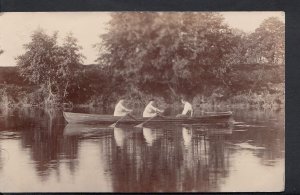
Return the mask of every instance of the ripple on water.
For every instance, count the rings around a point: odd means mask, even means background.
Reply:
[[[1,131],[0,134],[0,139],[15,139],[20,138],[20,133],[18,132],[13,132],[6,130],[5,131]]]

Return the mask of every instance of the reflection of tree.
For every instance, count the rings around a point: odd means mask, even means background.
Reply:
[[[211,140],[204,135],[191,133],[191,129],[186,132],[181,129],[173,129],[169,130],[165,129],[154,129],[147,128],[146,131],[140,130],[132,130],[126,131],[127,133],[122,147],[118,147],[116,140],[110,137],[106,137],[101,145],[106,159],[106,165],[111,172],[114,192],[155,192],[194,191],[213,191],[217,189],[220,178],[227,176],[228,166],[228,160],[225,154],[229,155],[224,148],[224,138],[220,136]],[[151,135],[151,138],[156,138],[150,144],[146,137]],[[190,140],[190,145],[185,142]]]
[[[218,178],[224,178],[228,176],[229,164],[229,156],[230,154],[228,150],[227,151],[225,147],[224,140],[225,140],[223,135],[215,135],[217,136],[210,137],[209,148],[210,148],[209,155],[209,166],[210,182],[214,182],[218,181]],[[213,183],[216,185],[218,184]]]
[[[196,190],[199,191],[218,191],[218,186],[221,179],[228,176],[229,164],[229,156],[230,154],[224,143],[225,139],[224,133],[230,132],[230,129],[216,129],[216,130],[212,127],[208,128],[200,128],[201,132],[195,128],[192,130],[193,134],[193,141],[191,147],[186,148],[184,166],[188,169],[184,171],[186,178],[182,181],[186,181],[184,191]],[[218,134],[212,134],[212,132],[218,132]]]
[[[164,129],[155,128],[145,134],[142,129],[129,129],[119,128],[122,132],[118,143],[115,132],[111,130],[103,131],[97,131],[97,135],[102,135],[96,137],[102,151],[101,159],[106,163],[106,174],[111,175],[112,186],[114,191],[124,192],[137,191],[143,192],[156,191],[218,191],[220,184],[228,175],[230,156],[237,151],[233,149],[232,145],[246,142],[253,146],[265,147],[265,150],[255,150],[254,154],[262,159],[262,163],[279,158],[283,158],[284,142],[283,117],[275,114],[260,112],[256,115],[253,111],[250,119],[241,119],[240,121],[251,121],[246,124],[256,124],[268,127],[247,127],[245,131],[238,132],[233,130],[206,127],[179,129],[175,127],[164,127]],[[37,172],[40,177],[45,180],[53,173],[60,177],[60,166],[65,163],[73,174],[76,170],[77,165],[79,136],[72,134],[68,136],[63,135],[64,121],[55,110],[46,112],[41,110],[24,109],[17,111],[11,111],[10,115],[15,115],[7,118],[4,129],[10,129],[10,131],[19,131],[23,150],[29,151]],[[0,152],[0,169],[1,167],[1,156],[5,155],[5,151]],[[151,144],[147,144],[147,136],[151,136]],[[85,128],[84,132],[91,132]],[[273,118],[271,122],[267,119]]]
[[[272,112],[264,110],[250,110],[242,114],[238,113],[235,114],[240,117],[239,119],[240,121],[244,121],[248,124],[253,125],[249,127],[235,127],[238,129],[242,129],[246,131],[236,132],[227,139],[233,144],[246,142],[251,145],[255,147],[262,147],[266,149],[255,151],[255,155],[259,156],[263,161],[262,163],[269,163],[274,160],[284,157],[284,136],[285,138],[284,131],[284,112]]]
[[[185,147],[185,150],[183,154],[184,161],[183,165],[184,167],[182,170],[183,178],[183,182],[182,191],[189,191],[198,188],[197,186],[201,185],[201,191],[208,191],[210,190],[208,174],[208,154],[209,148],[208,141],[206,140],[204,135],[200,135],[190,129],[183,128],[183,139]],[[187,147],[187,132],[190,133],[191,138],[193,138],[190,143],[190,147]]]
[[[50,110],[46,111],[40,110],[24,109],[15,113],[14,119],[9,121],[15,126],[15,131],[19,131],[22,133],[21,140],[22,147],[30,149],[31,157],[35,164],[36,172],[37,170],[38,175],[45,179],[49,176],[53,169],[58,178],[60,177],[59,167],[62,162],[66,163],[71,173],[74,173],[77,163],[76,159],[78,155],[78,137],[63,137],[64,119],[61,117],[57,117],[62,113],[56,110]]]

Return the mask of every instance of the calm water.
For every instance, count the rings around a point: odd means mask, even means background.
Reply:
[[[66,125],[61,112],[52,110],[45,111],[37,109],[23,109],[21,110],[2,110],[0,114],[0,192],[56,191],[107,192],[155,192],[196,191],[200,192],[221,191],[276,191],[284,189],[284,125],[283,112],[271,112],[252,110],[234,110],[234,121],[245,122],[228,127],[212,126],[173,126],[134,128],[130,127],[123,127],[109,128],[102,126]]]

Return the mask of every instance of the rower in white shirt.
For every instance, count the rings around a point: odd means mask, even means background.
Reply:
[[[177,117],[185,117],[189,115],[192,117],[193,115],[193,109],[191,104],[187,101],[185,99],[181,99],[182,104],[184,104],[184,108],[182,112],[182,114],[178,114]]]
[[[131,112],[133,111],[130,109],[126,109],[128,108],[124,107],[123,103],[124,105],[125,101],[126,100],[122,99],[116,104],[114,112],[114,116],[124,116]]]
[[[162,113],[163,111],[155,107],[154,106],[154,99],[151,99],[147,106],[145,108],[143,113],[143,117],[154,117],[154,116],[158,114],[156,113]]]

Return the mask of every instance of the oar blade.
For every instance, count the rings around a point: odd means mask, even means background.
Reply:
[[[134,127],[141,128],[143,127],[143,123],[137,125]]]
[[[108,126],[109,127],[114,128],[116,125],[116,123],[114,123]]]

